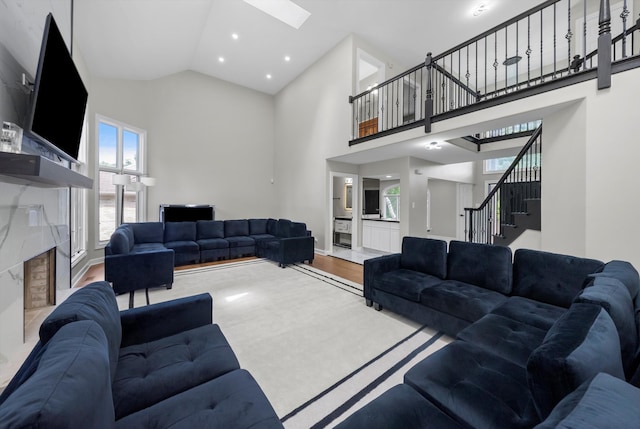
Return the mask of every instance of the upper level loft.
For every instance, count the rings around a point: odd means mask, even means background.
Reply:
[[[441,54],[428,53],[424,62],[382,83],[374,84],[365,91],[350,98],[352,121],[350,146],[391,134],[424,126],[425,133],[430,133],[432,123],[596,78],[598,90],[611,86],[611,74],[640,66],[640,19],[633,21],[633,1],[622,0],[612,5],[609,0],[549,0]],[[476,136],[470,136],[480,151],[481,143],[492,141]]]

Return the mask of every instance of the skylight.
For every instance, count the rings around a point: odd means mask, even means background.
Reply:
[[[300,28],[310,15],[310,13],[290,0],[243,0],[247,3],[296,29]]]

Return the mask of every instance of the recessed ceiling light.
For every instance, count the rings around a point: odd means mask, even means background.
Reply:
[[[218,61],[221,63],[224,63],[225,60],[224,57],[218,57]]]
[[[239,36],[237,33],[233,33],[231,36],[234,40],[238,40]]]
[[[292,59],[288,56],[285,56],[284,59],[287,63],[288,62]]]
[[[272,75],[271,74],[267,74],[266,77],[267,79],[271,79],[272,77]]]
[[[439,143],[434,141],[426,145],[425,144],[425,149],[428,150],[440,150],[442,147]]]
[[[289,0],[272,0],[268,1],[262,0],[243,0],[247,3],[296,29],[300,28],[310,15],[311,13]]]

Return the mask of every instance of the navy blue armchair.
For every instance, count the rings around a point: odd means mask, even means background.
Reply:
[[[149,303],[148,288],[164,286],[171,289],[174,278],[174,251],[165,247],[163,243],[164,231],[162,223],[158,222],[147,222],[132,224],[123,224],[115,230],[104,250],[105,254],[105,280],[111,283],[116,294],[121,294],[129,292],[129,308],[133,307],[134,290],[146,289],[147,304]]]

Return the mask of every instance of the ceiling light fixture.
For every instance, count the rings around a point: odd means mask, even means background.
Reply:
[[[440,150],[442,147],[439,143],[434,141],[426,145],[425,144],[425,149],[428,150]]]
[[[285,56],[284,59],[287,63],[288,62],[291,60],[290,56]]]
[[[239,36],[237,33],[233,33],[231,36],[234,40],[238,40]]]
[[[221,63],[224,63],[225,59],[222,57],[218,57],[218,61]]]
[[[482,3],[481,3],[474,8],[472,12],[473,16],[477,17],[484,13],[487,9],[487,8],[486,4]]]
[[[522,58],[522,57],[517,55],[505,59],[505,60],[502,64],[505,66],[509,66],[517,64]]]
[[[311,14],[306,10],[289,0],[243,0],[248,4],[277,19],[296,29],[299,29]]]
[[[267,74],[266,77],[267,79],[271,79],[272,77],[272,75],[271,74]]]

